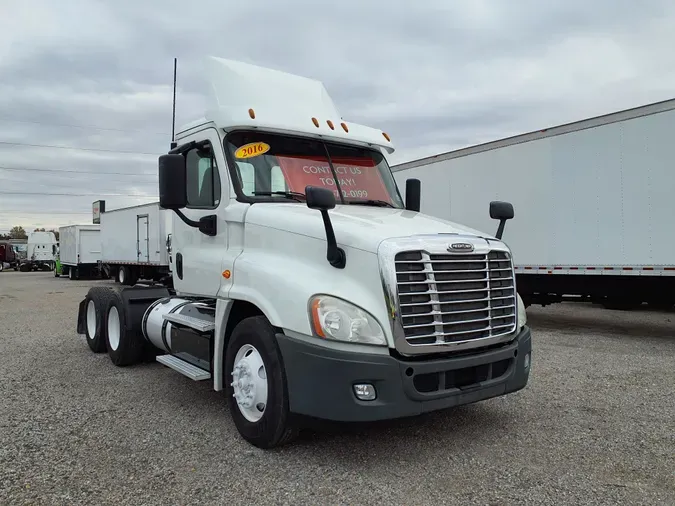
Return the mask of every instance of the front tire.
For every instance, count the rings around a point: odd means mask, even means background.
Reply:
[[[239,432],[245,440],[257,447],[264,449],[274,448],[290,442],[296,437],[298,432],[289,412],[289,399],[284,368],[280,351],[277,344],[274,329],[263,315],[244,319],[235,328],[229,340],[226,351],[224,384],[230,413]]]

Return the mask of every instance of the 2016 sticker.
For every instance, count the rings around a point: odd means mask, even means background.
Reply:
[[[263,142],[254,142],[242,146],[236,150],[234,154],[235,158],[241,159],[245,159],[261,155],[265,153],[270,150],[270,146]]]

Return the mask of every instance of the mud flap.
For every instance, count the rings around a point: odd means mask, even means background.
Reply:
[[[77,334],[86,334],[85,327],[85,323],[86,307],[85,309],[86,298],[80,302],[78,307],[77,326]]]

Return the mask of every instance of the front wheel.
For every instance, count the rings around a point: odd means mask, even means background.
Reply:
[[[293,440],[297,435],[297,429],[291,419],[285,371],[273,328],[263,315],[243,319],[235,328],[229,340],[226,351],[225,370],[225,390],[231,415],[239,432],[245,440],[257,447],[267,449],[283,445]]]

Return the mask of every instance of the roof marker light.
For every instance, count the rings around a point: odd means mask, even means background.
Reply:
[[[249,115],[251,119],[255,119],[255,113],[253,109],[251,107],[248,111]]]
[[[344,131],[347,132],[349,131],[347,126],[346,123],[342,122],[341,125]]]
[[[319,121],[314,117],[313,116],[312,120],[314,124],[318,129],[319,126]]]
[[[327,120],[327,123],[330,129],[333,130],[334,130],[334,126],[331,120]]]
[[[391,142],[391,140],[388,134],[384,132],[382,132],[382,134],[387,141]]]

